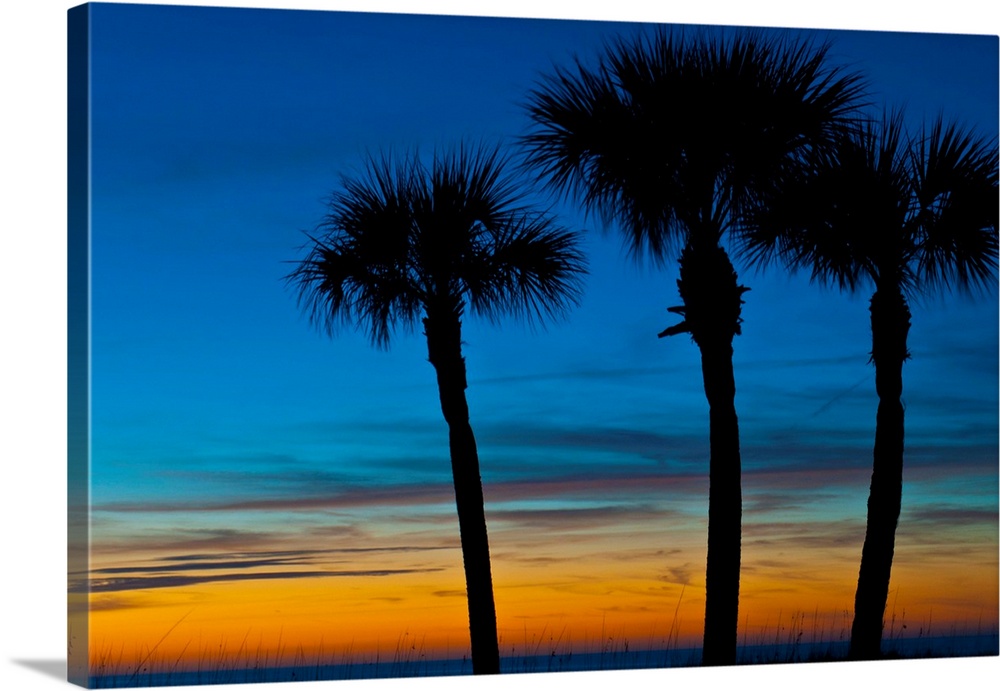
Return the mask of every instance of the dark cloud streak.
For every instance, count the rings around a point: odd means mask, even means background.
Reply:
[[[114,592],[192,586],[210,583],[236,581],[315,578],[333,578],[352,577],[365,578],[436,572],[444,570],[441,568],[359,570],[341,571],[296,571],[249,573],[233,573],[199,576],[157,576],[111,579],[93,579],[88,584],[76,583],[71,586],[70,592]]]

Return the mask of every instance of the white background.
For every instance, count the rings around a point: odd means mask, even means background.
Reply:
[[[2,145],[0,153],[0,454],[3,522],[0,546],[0,689],[30,690],[64,688],[65,642],[66,278],[66,115],[66,11],[76,3],[53,0],[6,0],[0,15]],[[192,1],[175,4],[549,17],[749,25],[998,34],[1000,14],[995,2],[970,0],[920,1],[844,0],[818,5],[809,2],[690,0],[680,2],[515,0],[388,0]],[[533,690],[546,688],[628,686],[630,690],[732,686],[770,690],[803,686],[812,689],[872,688],[881,684],[900,689],[994,688],[1000,676],[1000,657],[957,660],[765,666],[706,670],[688,669],[502,677],[471,681],[467,678],[280,684],[273,689],[414,690],[476,688]],[[211,687],[222,691],[263,687],[226,685]]]

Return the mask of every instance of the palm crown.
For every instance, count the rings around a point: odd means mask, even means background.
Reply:
[[[612,44],[595,68],[577,62],[574,70],[558,69],[532,93],[527,107],[536,127],[524,138],[529,160],[554,187],[577,195],[588,208],[625,230],[635,251],[647,251],[658,260],[690,232],[708,232],[717,241],[736,214],[770,185],[801,164],[804,153],[825,148],[849,122],[863,88],[860,76],[825,66],[827,48],[768,39],[758,34],[741,34],[728,40],[703,36],[692,42],[660,30],[652,36]]]
[[[901,111],[887,112],[880,121],[871,120],[844,134],[834,155],[818,166],[813,174],[787,181],[784,194],[746,214],[742,250],[751,261],[761,265],[779,257],[792,269],[807,269],[816,280],[833,283],[844,289],[857,290],[866,282],[877,288],[895,286],[909,294],[940,288],[975,290],[991,284],[997,267],[997,145],[940,118],[917,136],[907,136]]]
[[[289,278],[300,286],[300,297],[313,319],[331,331],[344,323],[365,330],[374,344],[385,347],[396,324],[411,328],[426,310],[446,310],[460,317],[465,309],[494,321],[502,315],[519,316],[533,322],[559,313],[578,300],[584,259],[571,232],[557,225],[549,215],[526,208],[511,179],[503,174],[504,160],[495,149],[462,147],[456,152],[435,157],[430,169],[414,154],[395,161],[390,157],[370,158],[364,177],[342,180],[342,189],[332,197],[320,238],[314,238],[311,252]]]

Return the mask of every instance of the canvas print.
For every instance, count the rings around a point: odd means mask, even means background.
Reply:
[[[93,3],[69,10],[69,514],[68,641],[70,682],[93,688],[496,674],[998,655],[998,36],[958,35]]]

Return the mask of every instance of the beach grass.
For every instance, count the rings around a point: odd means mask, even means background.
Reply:
[[[351,644],[338,651],[325,650],[322,643],[312,652],[278,643],[276,647],[263,647],[260,638],[254,644],[249,630],[235,646],[226,641],[200,649],[190,640],[175,655],[160,654],[160,645],[178,627],[179,620],[155,645],[126,654],[124,646],[100,649],[92,658],[90,688],[133,688],[165,686],[452,676],[473,673],[468,649],[445,658],[425,646],[425,637],[403,632],[389,650],[359,651]],[[621,632],[602,632],[599,639],[575,644],[566,629],[543,628],[543,632],[501,636],[501,672],[508,674],[690,667],[700,665],[701,650],[678,642],[676,620],[665,637],[634,641]],[[847,660],[851,615],[846,609],[832,619],[817,612],[778,614],[760,624],[744,620],[737,657],[738,664],[747,665],[833,662]],[[909,626],[904,612],[887,616],[882,657],[892,659],[994,656],[1000,654],[997,626],[985,627],[981,622],[974,628],[936,631],[929,620]]]

